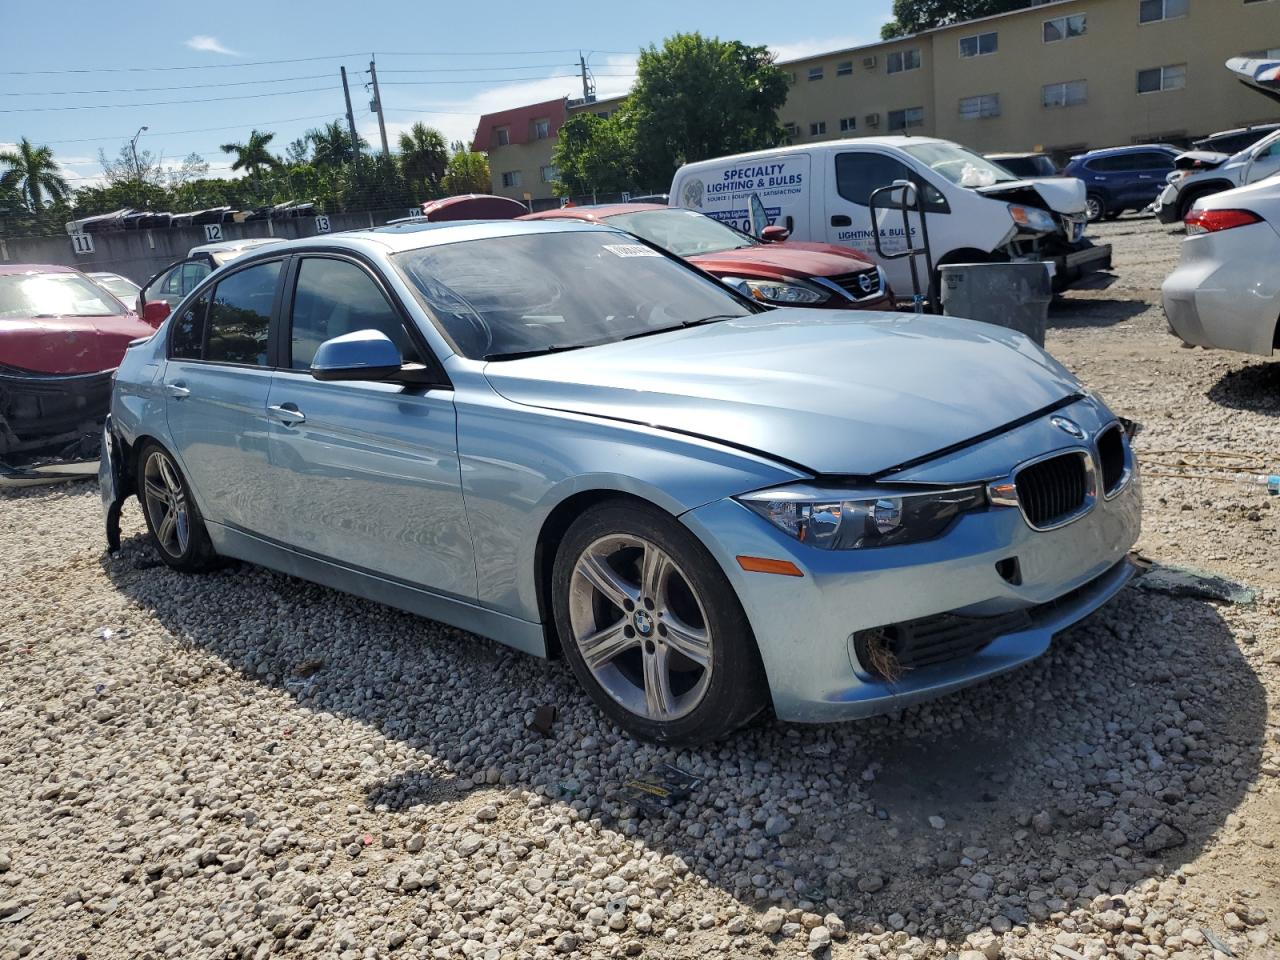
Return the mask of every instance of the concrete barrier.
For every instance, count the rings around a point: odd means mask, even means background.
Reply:
[[[29,238],[0,238],[0,264],[32,263],[68,265],[86,271],[104,271],[120,274],[141,284],[168,264],[184,258],[192,247],[209,242],[202,226],[90,233],[94,249],[87,253],[77,253],[71,235]],[[314,216],[284,220],[221,224],[222,240],[276,236],[290,238],[317,236],[317,225]],[[403,207],[392,209],[328,215],[330,232],[366,228],[406,215]]]

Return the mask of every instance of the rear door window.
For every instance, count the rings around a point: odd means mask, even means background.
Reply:
[[[214,362],[267,366],[270,318],[283,261],[271,261],[241,269],[218,282],[213,291],[207,318],[207,331],[204,360]]]
[[[204,260],[189,260],[181,264],[180,294],[185,295],[195,288],[211,271],[210,266]]]
[[[352,262],[333,258],[309,257],[300,262],[292,305],[290,331],[290,365],[295,369],[308,370],[320,343],[338,336],[364,330],[378,330],[394,342],[405,362],[421,362],[420,354],[410,338],[398,313],[390,304],[375,281],[363,268]]]

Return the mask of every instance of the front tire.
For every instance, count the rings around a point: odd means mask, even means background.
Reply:
[[[693,744],[719,739],[752,719],[768,702],[767,685],[751,628],[729,581],[705,548],[683,525],[659,509],[642,503],[614,502],[591,508],[569,527],[557,552],[552,575],[554,615],[564,653],[579,681],[604,713],[635,736],[666,743]]]
[[[1094,193],[1088,193],[1086,200],[1086,209],[1087,217],[1089,222],[1097,222],[1107,216],[1108,212],[1108,208],[1104,199],[1100,194]]]
[[[199,572],[213,567],[216,557],[203,520],[187,483],[171,454],[155,441],[146,441],[140,449],[137,462],[137,493],[152,541],[162,560],[172,568],[185,572]]]

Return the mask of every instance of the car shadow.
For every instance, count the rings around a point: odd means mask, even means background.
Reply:
[[[205,575],[202,587],[155,561],[148,542],[136,534],[101,565],[117,590],[151,611],[177,644],[209,653],[253,683],[288,694],[302,709],[333,714],[374,730],[414,755],[394,770],[369,765],[360,784],[375,830],[394,831],[402,811],[421,810],[495,791],[523,807],[515,791],[538,793],[552,810],[681,861],[694,876],[733,895],[746,909],[796,905],[838,913],[855,932],[897,929],[958,942],[971,932],[1049,918],[1101,894],[1117,896],[1196,858],[1258,776],[1266,712],[1265,691],[1215,606],[1127,589],[1100,611],[1058,638],[1048,654],[1020,670],[932,703],[859,723],[805,727],[763,718],[724,742],[693,750],[632,742],[598,712],[562,662],[545,662],[446,627],[263,569],[237,563]],[[637,809],[626,784],[670,764],[702,780],[688,799],[667,809]],[[535,709],[550,704],[559,713],[544,735],[529,728]]]
[[[1280,363],[1261,361],[1230,370],[1224,374],[1207,390],[1207,397],[1213,402],[1225,407],[1273,416],[1280,415]]]
[[[1047,321],[1048,329],[1076,329],[1114,326],[1140,316],[1151,309],[1151,304],[1142,299],[1125,298],[1119,299],[1091,296],[1086,292],[1055,298],[1051,303]]]

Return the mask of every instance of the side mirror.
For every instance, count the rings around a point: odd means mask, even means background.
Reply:
[[[377,330],[368,329],[353,332],[324,341],[317,349],[310,367],[310,373],[315,379],[323,381],[351,380],[362,381],[378,381],[387,379],[401,372],[403,361],[398,348],[386,335]]]
[[[786,240],[791,232],[781,225],[775,225],[765,226],[761,233],[760,238],[763,242],[768,243],[781,242]]]
[[[164,300],[147,301],[143,308],[143,320],[153,327],[158,328],[165,320],[171,312],[169,304]]]

